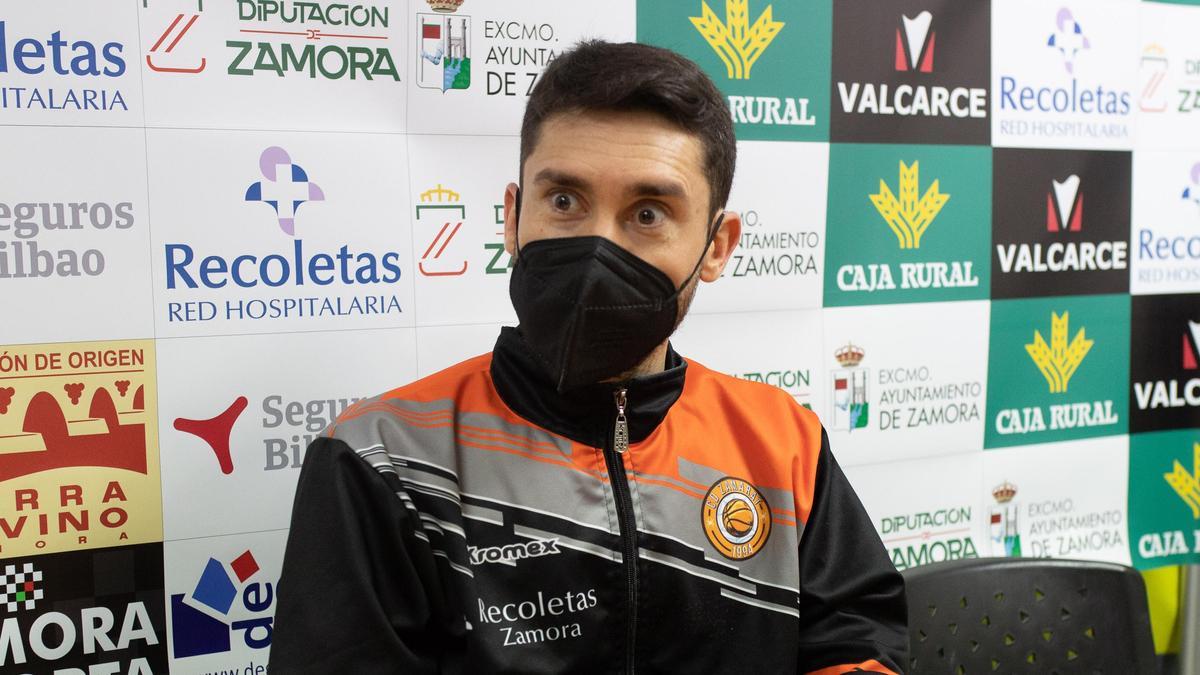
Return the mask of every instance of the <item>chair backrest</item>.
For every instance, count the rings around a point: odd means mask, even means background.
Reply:
[[[1134,569],[1115,564],[1079,561],[1014,558],[986,558],[943,562],[904,570],[909,611],[910,675],[967,675],[1005,673],[1036,673],[1040,675],[1151,675],[1157,671],[1145,587],[1140,575]]]

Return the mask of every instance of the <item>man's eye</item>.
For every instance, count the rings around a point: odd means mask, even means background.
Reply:
[[[654,207],[644,206],[637,209],[635,215],[637,223],[642,226],[654,226],[659,224],[665,219],[665,215],[662,210]]]
[[[552,204],[554,208],[559,211],[570,211],[575,204],[575,200],[571,195],[564,193],[557,193],[552,196]]]

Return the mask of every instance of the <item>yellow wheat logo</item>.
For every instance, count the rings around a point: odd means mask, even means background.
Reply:
[[[1178,460],[1174,460],[1173,472],[1163,474],[1165,479],[1178,495],[1191,509],[1195,519],[1200,519],[1200,443],[1195,443],[1193,450],[1193,470],[1191,474]]]
[[[934,180],[922,197],[918,200],[917,196],[919,188],[919,162],[913,162],[911,166],[906,166],[902,160],[899,165],[899,200],[893,193],[884,180],[880,179],[879,193],[870,195],[870,199],[881,216],[896,235],[901,249],[919,249],[922,235],[937,216],[951,196],[939,191],[939,180]]]
[[[1025,345],[1026,350],[1047,381],[1051,393],[1061,393],[1066,391],[1069,381],[1095,342],[1086,338],[1084,329],[1080,328],[1069,345],[1067,341],[1069,330],[1069,312],[1065,312],[1060,316],[1052,312],[1051,340],[1049,346],[1038,331],[1034,330],[1034,342]]]
[[[702,2],[702,17],[689,17],[692,23],[727,67],[728,77],[732,79],[748,79],[753,65],[786,24],[773,20],[772,7],[768,5],[751,27],[749,20],[748,0],[726,0],[726,19],[723,23],[706,2]]]

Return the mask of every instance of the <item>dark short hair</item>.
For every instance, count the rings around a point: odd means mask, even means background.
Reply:
[[[520,169],[523,175],[525,162],[538,141],[541,124],[553,114],[590,111],[647,112],[657,114],[699,138],[703,146],[705,172],[710,190],[710,213],[726,205],[731,187],[736,159],[736,145],[732,120],[722,95],[710,78],[692,61],[670,50],[638,43],[614,43],[596,40],[582,42],[555,58],[538,79],[527,102],[521,130]]]

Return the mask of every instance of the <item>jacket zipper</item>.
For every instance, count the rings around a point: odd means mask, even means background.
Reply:
[[[629,486],[622,458],[629,448],[629,431],[625,412],[627,404],[627,390],[623,388],[613,391],[616,411],[612,436],[605,441],[604,456],[617,507],[619,529],[622,545],[623,563],[626,574],[627,621],[626,632],[626,673],[634,674],[637,607],[637,549],[636,526]]]

